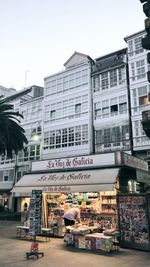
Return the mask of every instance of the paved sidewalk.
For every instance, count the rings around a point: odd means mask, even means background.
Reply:
[[[150,267],[150,253],[134,250],[121,249],[119,252],[113,252],[109,254],[101,253],[96,253],[89,251],[80,250],[68,247],[64,244],[63,239],[55,238],[51,238],[51,242],[46,242],[44,238],[40,238],[39,245],[39,250],[45,254],[43,258],[39,258],[38,260],[34,257],[28,261],[26,258],[26,252],[30,252],[31,241],[27,240],[21,240],[16,238],[16,226],[20,223],[5,221],[0,221],[0,267],[26,267],[30,266],[35,267]]]

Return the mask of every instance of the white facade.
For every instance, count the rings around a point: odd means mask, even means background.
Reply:
[[[95,152],[98,153],[109,152],[119,150],[131,151],[130,138],[131,140],[130,133],[129,104],[128,97],[128,85],[127,66],[127,62],[126,49],[122,50],[118,51],[100,58],[96,59],[96,63],[93,69],[92,80],[93,98],[94,118],[95,140]]]
[[[128,48],[128,64],[129,68],[130,86],[131,111],[132,128],[133,140],[133,148],[134,154],[138,156],[146,159],[147,156],[147,152],[150,148],[150,139],[146,136],[141,122],[142,120],[142,111],[149,109],[149,105],[148,94],[150,90],[150,86],[147,80],[148,63],[147,62],[147,52],[142,46],[141,40],[145,35],[145,31],[142,31],[125,38]]]
[[[90,82],[91,70],[91,64],[92,60],[86,55],[79,53],[75,52],[73,55],[65,64],[66,69],[63,71],[54,75],[45,78],[44,105],[44,113],[43,136],[44,141],[43,146],[43,158],[55,158],[67,156],[88,154],[92,153],[92,107],[91,86]]]
[[[60,163],[63,158],[69,159],[96,154],[101,154],[102,158],[109,162],[107,152],[113,152],[119,150],[123,150],[129,154],[133,154],[140,158],[146,158],[150,143],[142,128],[141,120],[142,118],[141,113],[149,104],[147,95],[149,91],[149,87],[146,74],[148,68],[146,58],[147,52],[142,49],[141,44],[141,39],[145,33],[143,31],[126,38],[127,48],[123,49],[102,57],[98,58],[94,61],[87,55],[76,52],[66,61],[64,71],[49,76],[44,79],[44,91],[42,87],[35,86],[16,93],[7,99],[14,105],[14,110],[19,112],[25,116],[21,123],[29,142],[24,151],[19,152],[18,156],[10,160],[2,156],[0,158],[0,193],[0,205],[2,193],[9,192],[16,181],[20,179],[23,175],[31,169],[31,162],[35,160],[37,165],[39,160],[45,160],[55,162],[57,159]]]
[[[16,181],[20,179],[24,174],[30,170],[30,166],[31,160],[39,160],[41,156],[41,144],[42,126],[43,98],[41,95],[43,91],[41,87],[32,86],[31,88],[25,89],[10,96],[6,98],[9,103],[13,104],[15,112],[18,112],[24,116],[24,119],[21,119],[21,124],[25,131],[25,134],[29,142],[24,151],[20,151],[17,156],[14,155],[12,159],[9,159],[5,156],[0,156],[0,204],[3,205],[6,200],[8,203],[8,207],[11,208],[11,201],[10,197],[12,192],[10,192]]]

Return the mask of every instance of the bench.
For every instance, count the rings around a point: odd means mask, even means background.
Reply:
[[[32,236],[29,232],[29,227],[27,226],[16,226],[17,236],[17,238],[22,238],[22,237],[26,238],[28,237],[32,237]],[[48,228],[41,228],[41,233],[35,236],[41,236],[46,238],[46,242],[47,240],[50,241],[50,236],[51,230]]]

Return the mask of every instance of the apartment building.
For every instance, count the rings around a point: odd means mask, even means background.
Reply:
[[[8,103],[14,104],[14,110],[20,112],[24,117],[21,122],[22,127],[25,129],[25,133],[29,141],[29,142],[24,151],[20,151],[16,157],[15,154],[11,160],[5,156],[0,156],[0,204],[8,206],[8,208],[12,208],[12,203],[11,190],[16,181],[20,179],[25,173],[29,171],[30,165],[31,160],[35,160],[40,159],[40,154],[42,125],[43,95],[43,88],[38,86],[33,86],[22,90],[11,95],[6,98]]]
[[[92,71],[92,80],[93,102],[94,115],[93,118],[94,123],[95,143],[95,153],[99,153],[110,152],[118,150],[122,150],[127,151],[131,154],[132,146],[131,129],[130,112],[129,89],[129,82],[127,62],[127,48],[120,50],[102,57],[96,59]]]
[[[29,142],[24,151],[20,151],[17,156],[12,159],[8,159],[2,155],[0,158],[1,166],[0,164],[1,171],[0,176],[1,204],[3,204],[7,200],[9,209],[12,205],[11,200],[11,190],[15,182],[16,182],[27,172],[31,169],[31,161],[43,159],[59,158],[80,155],[88,155],[93,153],[93,143],[92,106],[91,83],[91,67],[94,62],[89,56],[81,53],[75,52],[66,62],[64,65],[64,71],[55,74],[45,78],[44,81],[44,89],[37,86],[32,86],[17,93],[7,98],[7,101],[13,103],[15,111],[19,111],[24,117],[21,123]],[[16,208],[17,203],[13,204]]]
[[[11,95],[16,93],[16,89],[12,88],[7,88],[3,86],[0,86],[0,97],[7,97]]]
[[[125,38],[128,47],[98,58],[94,60],[86,54],[76,52],[64,63],[64,70],[44,78],[44,88],[37,86],[32,86],[7,97],[8,102],[12,102],[15,111],[18,111],[25,116],[21,123],[24,129],[29,142],[24,151],[20,151],[16,157],[14,156],[11,160],[3,156],[0,157],[0,204],[7,202],[9,207],[12,208],[11,197],[11,190],[15,182],[21,178],[25,173],[31,170],[31,162],[35,160],[63,159],[68,157],[85,156],[96,154],[111,153],[118,150],[122,150],[137,157],[148,160],[150,142],[143,129],[142,124],[142,112],[149,107],[149,102],[148,97],[149,87],[146,74],[148,67],[146,59],[147,52],[143,50],[141,43],[141,39],[146,32],[142,31]]]
[[[129,75],[130,101],[131,99],[131,119],[132,123],[133,143],[133,154],[138,157],[149,161],[150,149],[150,139],[146,135],[143,129],[142,120],[142,113],[150,109],[150,103],[148,95],[150,91],[150,87],[149,83],[147,79],[147,72],[149,68],[147,61],[147,50],[143,49],[141,41],[145,35],[145,31],[141,31],[126,37],[125,40],[127,44],[128,57]]]
[[[93,153],[93,128],[92,121],[93,113],[92,109],[91,72],[91,67],[94,62],[89,56],[81,53],[75,52],[67,61],[64,65],[65,70],[45,78],[44,81],[44,107],[43,130],[43,159],[54,158],[58,158],[77,155],[87,155]]]

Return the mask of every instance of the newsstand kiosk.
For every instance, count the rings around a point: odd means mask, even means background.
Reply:
[[[150,194],[120,194],[117,196],[118,210],[118,218],[120,234],[120,246],[122,247],[129,248],[133,248],[148,251],[150,251],[150,226],[149,228],[150,222]]]

